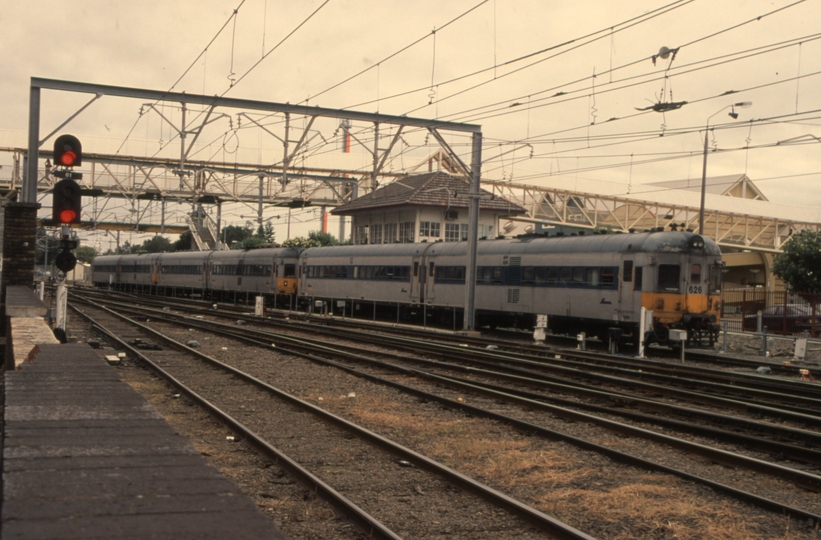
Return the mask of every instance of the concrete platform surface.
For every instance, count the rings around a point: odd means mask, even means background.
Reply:
[[[6,373],[6,400],[4,414],[2,539],[87,539],[106,538],[145,539],[284,539],[282,534],[233,483],[207,462],[186,439],[175,432],[146,400],[118,377],[117,371],[87,345],[68,344],[64,345],[41,345],[39,354],[16,371]]]

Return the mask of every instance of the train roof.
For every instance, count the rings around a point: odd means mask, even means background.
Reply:
[[[396,243],[394,244],[350,245],[338,246],[332,246],[308,248],[303,252],[303,257],[324,257],[331,256],[335,257],[358,256],[368,255],[369,256],[383,256],[387,257],[396,256],[407,256],[420,255],[427,249],[440,244],[428,243]]]
[[[666,252],[686,252],[694,250],[693,243],[704,242],[704,247],[695,249],[709,255],[721,256],[719,246],[712,240],[693,233],[681,231],[667,232],[611,234],[570,236],[525,236],[513,239],[485,240],[478,241],[478,254],[513,254],[517,255],[530,253],[639,252],[661,253]],[[467,241],[455,242],[360,245],[309,248],[303,253],[308,257],[337,256],[406,256],[425,254],[464,256],[467,250]]]
[[[235,260],[243,256],[247,258],[284,257],[297,258],[302,248],[286,247],[284,248],[266,248],[246,251],[240,250],[195,251],[173,252],[107,255],[95,257],[94,262],[100,264],[112,264],[119,261],[130,262],[152,261],[158,258],[162,260],[166,259],[185,260],[189,259],[196,260],[208,258],[217,259],[228,259]]]

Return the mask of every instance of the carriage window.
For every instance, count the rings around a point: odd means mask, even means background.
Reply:
[[[581,267],[573,268],[573,275],[572,280],[574,285],[580,285],[584,284],[585,268]]]
[[[588,286],[599,287],[600,278],[600,268],[588,268],[586,278],[586,283]]]
[[[571,281],[571,276],[572,268],[566,267],[560,269],[560,283],[564,284],[569,285]]]
[[[691,267],[690,283],[692,284],[701,283],[701,264],[692,264]]]
[[[635,267],[635,274],[634,291],[641,291],[642,289],[643,271],[643,267]]]
[[[503,267],[494,267],[493,269],[492,280],[493,283],[502,283],[503,281]]]
[[[601,286],[607,288],[612,288],[615,282],[615,268],[611,267],[612,268],[602,268],[601,273]]]
[[[710,293],[713,294],[720,294],[722,286],[722,267],[718,265],[714,265],[710,267],[709,285]]]
[[[631,260],[624,261],[623,280],[625,282],[631,282],[633,277],[633,261]]]
[[[535,281],[535,267],[524,267],[522,270],[522,284],[533,284]]]
[[[416,277],[418,276],[419,270],[419,262],[417,261],[413,263],[413,276]]]
[[[673,292],[679,292],[680,288],[680,265],[664,264],[660,264],[658,272],[658,288],[660,291]]]
[[[559,269],[554,267],[547,268],[547,284],[555,284],[559,282]]]

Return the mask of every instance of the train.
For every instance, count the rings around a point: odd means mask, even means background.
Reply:
[[[718,338],[722,268],[721,251],[713,240],[688,231],[654,231],[638,233],[528,235],[515,238],[478,241],[475,310],[476,327],[534,329],[538,324],[557,334],[578,334],[635,344],[641,341],[679,347],[682,333],[670,330],[685,330],[688,345],[712,347]],[[467,241],[290,248],[98,256],[92,264],[92,282],[98,287],[160,295],[192,297],[215,301],[248,302],[261,295],[269,307],[356,317],[458,326],[465,314]],[[652,312],[652,318],[640,328],[642,308]]]

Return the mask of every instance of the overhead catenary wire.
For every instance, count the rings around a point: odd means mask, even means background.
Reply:
[[[799,0],[790,4],[746,20],[745,21],[691,41],[676,48],[687,47],[722,34],[742,27],[795,6],[804,2],[806,0]],[[601,36],[592,39],[588,42],[574,46],[555,55],[540,60],[507,73],[490,81],[484,81],[466,89],[461,90],[451,95],[440,98],[439,102],[445,101],[453,97],[464,94],[485,85],[495,81],[501,77],[505,77],[534,66],[540,63],[585,45],[601,39]],[[618,30],[621,31],[641,23],[646,22],[646,19],[641,21],[633,22]],[[413,114],[425,107],[423,106],[405,112],[405,114]],[[639,62],[642,60],[637,60],[631,63],[621,66],[617,69],[621,69]],[[667,13],[663,12],[664,13],[654,14],[652,18]],[[442,118],[449,118],[452,116],[447,115]],[[676,6],[670,10],[681,7],[682,6]]]
[[[555,141],[553,139],[543,140],[547,135],[544,134],[540,135],[530,136],[530,133],[528,133],[528,137],[525,138],[535,144],[546,144],[548,143],[555,144]],[[402,156],[406,155],[410,152],[412,152],[416,149],[423,147],[425,145],[409,145],[401,147],[401,152],[397,152],[397,156]],[[318,144],[319,145],[312,145],[308,150],[316,155],[320,155],[324,153],[327,153],[326,149],[322,148],[322,145]],[[603,139],[596,138],[598,137],[591,133],[590,141],[593,142]],[[534,95],[533,105],[534,109],[540,105]],[[509,144],[516,144],[520,142],[520,141],[511,140],[504,143]],[[515,160],[518,164],[524,156],[516,156]],[[557,139],[563,142],[572,140],[572,138],[563,138]],[[432,64],[432,74],[431,80],[432,84],[434,79],[433,75],[435,66]],[[384,96],[380,96],[380,99],[383,103],[388,97]],[[251,127],[247,125],[241,129],[247,129]],[[597,94],[599,89],[599,85],[596,85]],[[367,167],[362,171],[367,173]],[[641,153],[635,153],[637,157]],[[798,81],[796,81],[796,88],[798,84]],[[547,159],[552,159],[552,157],[548,157]],[[513,114],[514,110],[509,113]],[[453,147],[457,148],[458,144]],[[750,148],[758,148],[754,146]],[[572,131],[567,132],[572,134]],[[703,98],[706,99],[712,99],[710,98]],[[497,63],[494,61],[494,65]],[[505,112],[504,110],[499,112]],[[396,148],[399,150],[399,147]],[[605,81],[608,79],[604,79]],[[611,39],[612,41],[612,34]]]
[[[439,83],[440,86],[446,86],[493,70],[494,76],[492,80],[481,83],[477,87],[514,73],[555,57],[556,55],[540,60],[511,72],[500,75],[495,74],[496,70],[500,67],[510,66],[533,57],[570,45],[578,41],[592,37],[609,30],[615,26],[620,26],[628,24],[638,19],[644,19],[649,20],[659,15],[657,11],[670,8],[671,10],[696,0],[678,0],[657,9],[606,28],[602,29],[535,51],[530,52],[499,64],[494,61],[494,65],[446,80]],[[425,86],[387,96],[381,99],[386,100],[393,99],[424,91],[428,88]],[[343,108],[351,109],[372,104],[371,100],[350,105]],[[424,107],[420,107],[403,113],[409,115],[414,113]],[[563,54],[579,47],[575,47],[559,54]]]
[[[372,65],[325,89],[317,93],[312,94],[311,99],[315,99],[320,96],[325,94],[363,75],[380,64],[388,61],[427,39],[435,33],[433,32],[426,34],[385,57]],[[438,28],[440,31],[451,25],[469,14],[490,0],[483,0],[477,4],[446,23]]]

